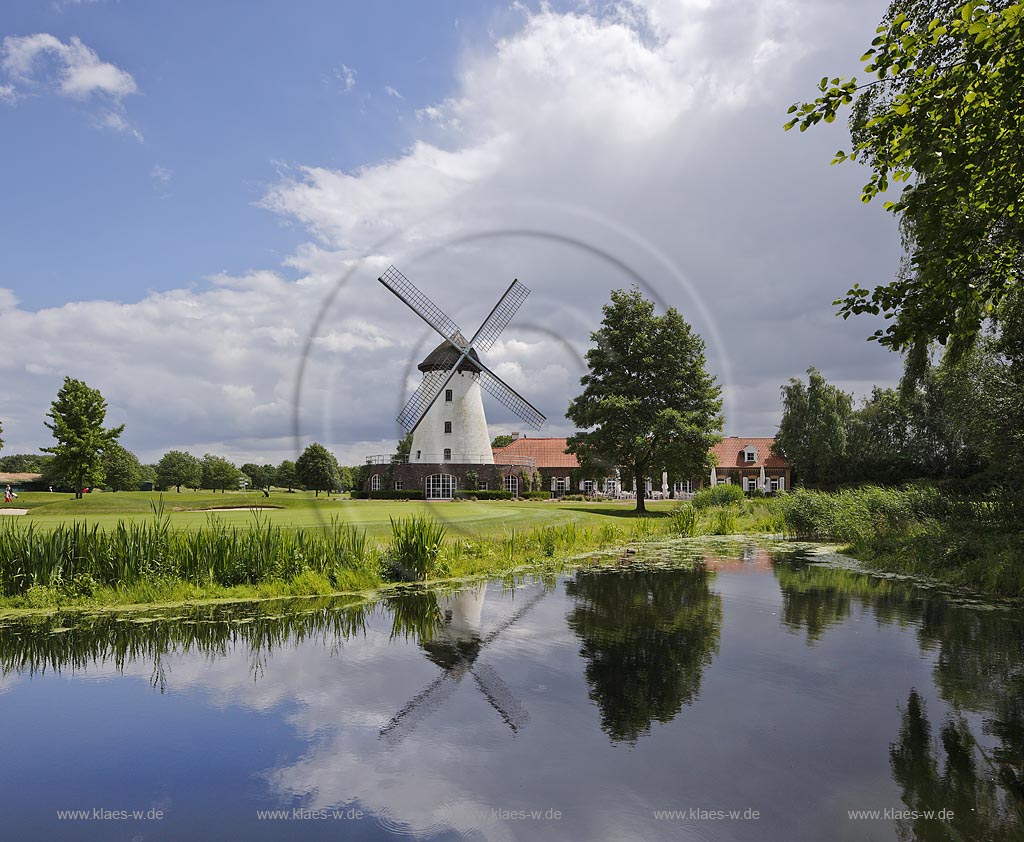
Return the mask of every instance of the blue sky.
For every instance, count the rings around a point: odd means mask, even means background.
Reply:
[[[416,110],[451,93],[457,58],[500,17],[481,2],[391,3],[103,2],[52,3],[24,0],[5,3],[1,35],[51,34],[65,43],[76,35],[103,59],[131,73],[139,92],[123,97],[124,118],[143,136],[141,141],[128,131],[96,130],[93,105],[34,90],[31,97],[0,110],[0,127],[5,153],[0,160],[0,178],[9,201],[0,202],[0,251],[5,255],[0,284],[14,289],[25,307],[40,308],[87,296],[130,300],[150,289],[167,289],[198,281],[217,271],[237,272],[281,261],[304,237],[257,204],[282,168],[298,163],[346,170],[398,154],[409,143]],[[354,75],[347,91],[345,67]]]
[[[573,431],[563,414],[583,372],[583,356],[609,290],[641,279],[645,292],[681,311],[707,340],[709,366],[725,389],[727,435],[771,435],[779,421],[779,385],[812,365],[856,395],[899,377],[900,360],[864,340],[876,326],[868,319],[836,320],[831,302],[851,286],[891,279],[900,255],[897,230],[879,205],[858,202],[864,172],[827,163],[849,140],[841,121],[804,135],[781,132],[788,104],[812,93],[819,77],[852,73],[885,8],[885,0],[564,0],[556,4],[452,2],[290,3],[7,0],[0,23],[0,409],[7,454],[47,445],[43,416],[66,374],[101,389],[128,446],[150,461],[172,447],[277,463],[311,438],[327,443],[346,463],[389,450],[398,434],[394,412],[416,383],[410,368],[434,342],[428,331],[375,282],[392,261],[470,331],[514,276],[534,291],[487,361],[548,416],[547,436]],[[494,433],[517,430],[517,420],[486,406]],[[312,337],[299,393],[297,372]]]

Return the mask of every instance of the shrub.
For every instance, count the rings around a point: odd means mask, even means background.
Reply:
[[[391,517],[392,538],[385,555],[383,572],[385,577],[393,581],[418,581],[433,576],[444,575],[445,571],[441,556],[446,530],[443,524],[429,517],[415,515],[397,520]]]
[[[693,506],[699,510],[719,506],[733,505],[741,503],[746,498],[743,491],[738,485],[726,484],[721,484],[709,488],[701,489],[694,497],[692,501]]]
[[[531,500],[546,500],[551,498],[551,492],[546,490],[542,491],[530,491],[520,492],[519,497],[520,499]]]
[[[694,506],[688,503],[684,503],[671,511],[670,516],[670,529],[675,534],[684,537],[692,537],[699,534],[699,516]]]
[[[738,520],[736,512],[733,508],[724,506],[714,510],[711,524],[712,534],[719,535],[728,535],[735,534],[738,530]]]
[[[425,499],[424,491],[412,489],[413,490],[381,490],[371,491],[366,493],[369,499],[396,500],[420,500]]]

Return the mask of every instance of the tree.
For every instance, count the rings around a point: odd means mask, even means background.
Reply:
[[[407,462],[411,451],[413,437],[413,433],[409,433],[399,440],[395,456],[395,461],[403,462]]]
[[[87,386],[83,381],[67,377],[47,415],[52,422],[43,422],[52,432],[58,444],[41,450],[54,455],[53,470],[75,486],[76,498],[80,499],[84,486],[102,483],[104,476],[102,458],[105,450],[118,439],[125,426],[104,429],[107,405],[100,392]]]
[[[957,351],[970,345],[985,320],[1019,282],[1024,264],[1024,169],[1021,165],[1024,135],[1024,3],[972,0],[964,5],[946,0],[894,0],[863,61],[876,80],[860,86],[856,79],[822,78],[816,100],[791,106],[787,130],[799,124],[801,132],[822,121],[832,122],[841,108],[852,103],[852,153],[837,152],[833,163],[858,159],[872,170],[861,197],[867,203],[894,183],[906,184],[898,198],[884,206],[899,219],[908,256],[896,280],[869,290],[857,284],[837,303],[844,318],[860,313],[885,314],[891,325],[870,337],[893,349],[912,349],[921,360],[930,341],[947,342]]]
[[[163,488],[169,488],[174,487],[179,494],[182,486],[198,489],[202,483],[202,465],[197,458],[186,452],[172,450],[162,457],[157,466],[158,485]]]
[[[2,437],[3,429],[2,421],[0,421],[0,450],[2,450],[4,442]]]
[[[284,460],[277,468],[275,474],[274,482],[277,486],[286,488],[290,493],[298,483],[296,475],[295,463],[290,460]]]
[[[852,411],[852,397],[828,383],[815,367],[807,369],[808,384],[794,378],[782,387],[783,413],[774,447],[775,452],[790,463],[802,482],[813,485],[832,484],[842,480],[845,467],[847,429]]]
[[[105,475],[104,486],[114,491],[138,490],[142,471],[139,461],[135,455],[118,443],[114,442],[107,447],[103,455],[103,468]]]
[[[269,497],[271,487],[275,481],[276,471],[273,465],[268,464],[261,466],[254,463],[246,463],[241,466],[241,472],[247,476],[252,488],[262,490],[265,497]]]
[[[212,490],[219,490],[223,492],[228,488],[237,488],[240,475],[238,468],[227,459],[208,453],[204,457],[201,463],[202,469],[202,487]]]
[[[140,465],[140,483],[151,483],[155,486],[158,482],[157,465],[153,464]]]
[[[644,495],[647,476],[665,471],[682,476],[700,476],[709,465],[709,453],[722,427],[720,388],[706,370],[704,342],[676,310],[670,307],[662,317],[654,314],[654,304],[636,289],[612,291],[610,303],[604,305],[602,327],[590,336],[595,345],[585,354],[589,371],[581,380],[584,391],[572,401],[566,414],[583,431],[568,439],[567,451],[575,454],[584,466],[600,463],[620,467],[637,481],[637,512],[645,511]]]
[[[295,470],[298,480],[308,489],[313,489],[318,497],[321,491],[329,491],[337,487],[338,463],[334,456],[321,445],[314,442],[306,448],[295,463]]]
[[[498,449],[506,447],[511,444],[514,440],[511,435],[503,434],[505,435],[499,435],[494,438],[491,444],[492,449]]]

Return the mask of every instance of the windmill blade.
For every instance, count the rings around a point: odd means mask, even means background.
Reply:
[[[466,342],[458,326],[435,304],[403,275],[395,266],[391,265],[378,280],[444,338],[453,344],[460,351],[466,350]]]
[[[540,429],[546,420],[545,416],[510,386],[503,381],[491,370],[481,362],[474,360],[481,369],[480,384],[491,395],[534,429]]]
[[[546,596],[548,592],[542,585],[538,592],[531,597],[511,615],[503,622],[482,639],[480,647],[481,650],[491,643],[507,630],[507,629],[520,620],[542,599]]]
[[[392,743],[397,743],[416,727],[422,720],[444,704],[456,688],[465,672],[465,667],[460,667],[455,670],[444,672],[426,688],[410,700],[379,732],[379,737],[387,740]]]
[[[526,724],[529,718],[528,713],[516,698],[511,690],[494,669],[488,665],[481,665],[470,670],[477,685],[490,704],[499,714],[514,733]]]
[[[485,351],[490,349],[526,299],[530,295],[530,290],[515,279],[480,327],[469,344],[478,351]]]
[[[396,419],[407,432],[413,432],[426,413],[436,400],[451,379],[463,357],[457,356],[455,365],[447,372],[431,371],[424,372],[423,380],[403,407]]]

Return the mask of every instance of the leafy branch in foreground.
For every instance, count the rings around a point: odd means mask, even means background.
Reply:
[[[896,0],[862,60],[876,79],[863,86],[853,79],[823,77],[816,100],[792,105],[787,130],[799,126],[801,132],[821,122],[833,122],[842,108],[851,105],[852,151],[838,151],[832,163],[856,159],[872,169],[860,199],[868,203],[892,184],[904,184],[899,197],[885,202],[885,208],[899,218],[908,257],[896,280],[869,290],[856,283],[836,304],[843,318],[860,313],[883,314],[892,324],[870,337],[898,351],[936,341],[964,348],[976,337],[982,324],[1020,280],[1024,234],[1024,148],[1022,144],[1022,116],[1024,100],[1024,3],[993,0],[954,5],[947,0]]]

